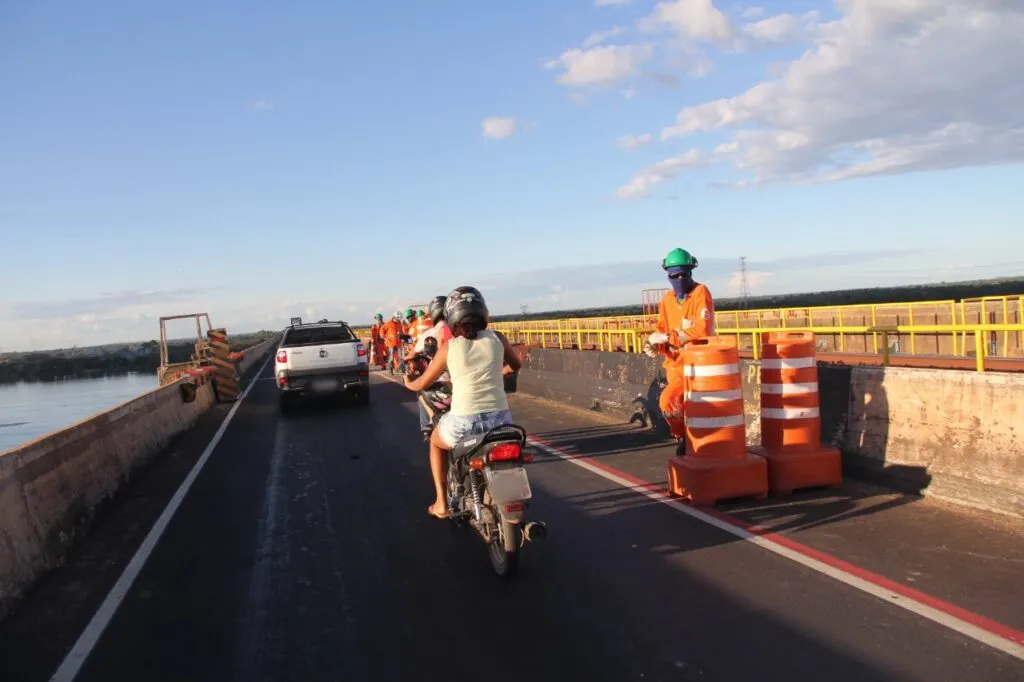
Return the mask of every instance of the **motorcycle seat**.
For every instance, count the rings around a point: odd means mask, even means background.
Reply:
[[[503,425],[490,430],[483,434],[474,434],[466,437],[455,445],[452,451],[452,455],[456,460],[471,456],[488,444],[500,442],[518,442],[524,446],[526,440],[525,431],[522,427],[515,425]]]

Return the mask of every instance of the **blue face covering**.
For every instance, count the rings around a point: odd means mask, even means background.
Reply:
[[[687,268],[677,267],[668,268],[669,281],[675,295],[680,300],[685,299],[688,293],[687,287],[692,280],[690,277],[677,277],[673,278],[672,275],[682,274],[686,272]]]

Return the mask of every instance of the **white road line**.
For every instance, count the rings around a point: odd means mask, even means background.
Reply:
[[[270,353],[232,407],[217,431],[156,522],[93,617],[51,678],[51,682],[71,682],[75,678],[124,599],[195,480],[219,443],[237,411],[274,355]]]
[[[530,444],[541,450],[669,507],[810,569],[950,629],[1020,660],[1024,660],[1024,646],[935,608],[895,592],[794,550],[771,539],[753,533],[733,524],[705,513],[672,497],[666,492],[658,492],[639,487],[635,483],[577,457],[531,439]]]
[[[528,442],[534,447],[678,511],[759,547],[877,598],[889,604],[899,607],[1020,660],[1024,660],[1024,646],[1004,637],[950,614],[802,553],[771,539],[751,532],[741,527],[706,513],[671,496],[667,493],[638,487],[636,483],[588,462],[583,454],[571,455],[531,438]],[[391,382],[401,383],[397,380],[386,376]]]

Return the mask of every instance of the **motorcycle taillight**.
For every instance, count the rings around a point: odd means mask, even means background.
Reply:
[[[489,462],[515,460],[520,457],[521,449],[519,443],[506,443],[497,446],[492,449],[489,454]]]

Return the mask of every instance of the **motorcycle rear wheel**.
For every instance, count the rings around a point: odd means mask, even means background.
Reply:
[[[503,516],[497,512],[489,494],[485,494],[485,503],[489,505],[493,513],[496,522],[492,539],[488,546],[488,554],[493,568],[497,575],[504,579],[510,579],[517,573],[519,565],[519,550],[522,543],[522,532],[519,523],[505,520]]]

